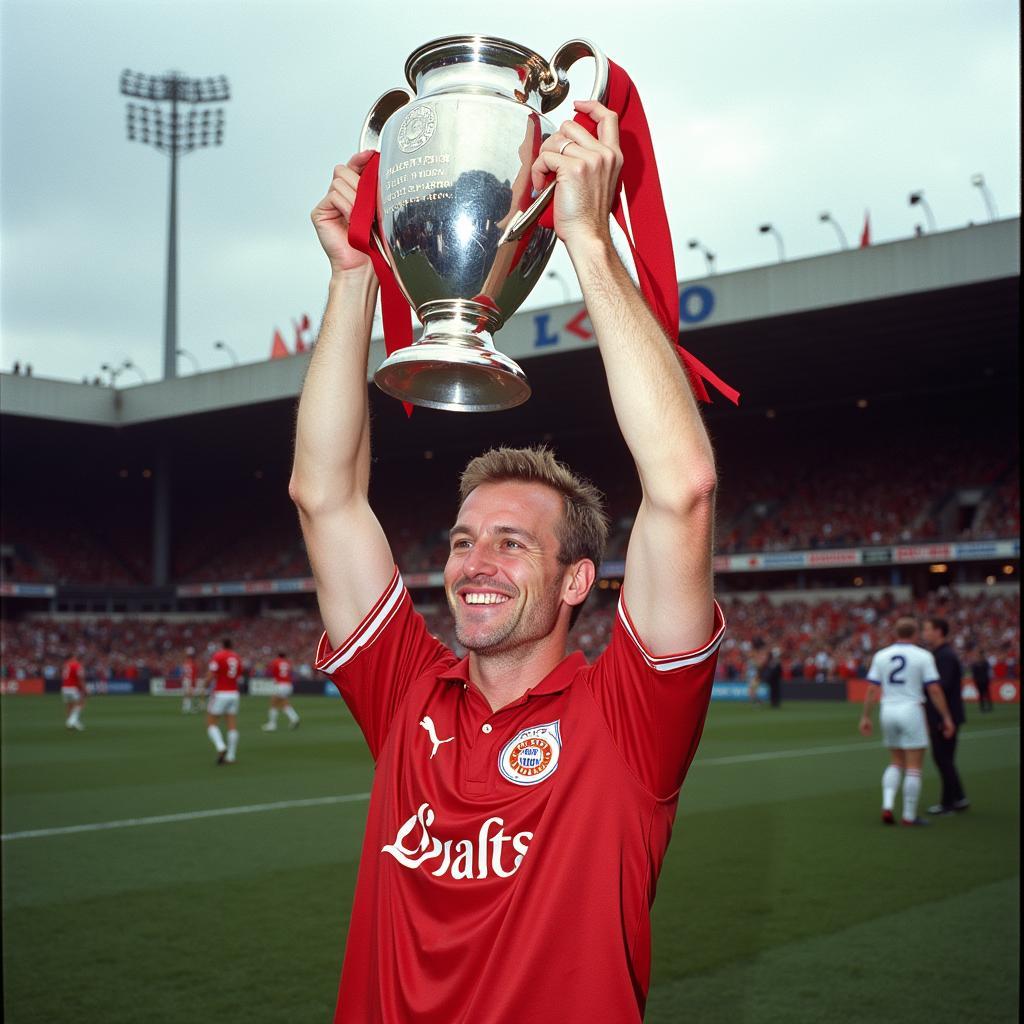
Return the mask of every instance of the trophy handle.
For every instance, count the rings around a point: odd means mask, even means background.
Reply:
[[[366,116],[360,133],[359,150],[379,150],[380,138],[384,125],[392,114],[415,98],[414,94],[403,88],[388,90],[377,99]],[[387,252],[380,239],[375,228],[371,228],[371,240],[387,261]]]
[[[402,88],[390,90],[379,97],[371,108],[364,121],[360,135],[360,151],[371,149],[379,150],[380,136],[385,123],[392,114],[415,98],[409,90]]]
[[[592,57],[595,62],[595,80],[589,99],[603,102],[607,90],[609,70],[607,57],[602,50],[589,40],[580,38],[567,41],[556,51],[549,65],[550,75],[539,87],[544,98],[543,107],[545,112],[561,103],[567,95],[569,87],[567,71],[578,60],[584,57]],[[541,191],[531,205],[511,219],[499,242],[518,241],[537,220],[548,206],[552,198],[555,186],[553,182]]]

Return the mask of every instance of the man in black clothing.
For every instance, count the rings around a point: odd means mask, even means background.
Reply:
[[[928,808],[928,814],[948,814],[965,811],[970,806],[954,763],[959,728],[966,722],[962,694],[962,669],[960,661],[948,642],[949,625],[945,619],[937,617],[926,618],[922,631],[922,640],[932,651],[940,677],[942,689],[956,729],[952,737],[947,739],[942,733],[941,720],[929,702],[925,705],[933,757],[942,781],[941,802]]]
[[[984,651],[980,647],[976,652],[970,668],[971,675],[978,692],[979,708],[981,712],[991,712],[993,707],[989,692],[990,674],[989,664]]]
[[[762,670],[762,680],[767,684],[770,698],[770,707],[779,708],[782,702],[781,689],[783,670],[778,649],[772,649],[766,652]]]

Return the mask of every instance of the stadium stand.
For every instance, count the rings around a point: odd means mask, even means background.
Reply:
[[[991,659],[995,679],[1017,676],[1020,647],[1020,594],[998,592],[963,596],[949,591],[918,600],[897,600],[890,594],[869,597],[771,601],[766,594],[752,600],[725,598],[721,601],[729,628],[720,656],[719,675],[721,679],[741,679],[750,659],[770,647],[778,650],[787,679],[825,679],[863,677],[872,652],[890,640],[895,619],[902,615],[941,614],[951,622],[951,641],[963,654],[981,645]],[[91,679],[177,677],[185,648],[192,645],[201,653],[218,646],[221,635],[230,635],[250,675],[264,675],[268,661],[282,648],[288,651],[305,679],[312,676],[312,660],[322,627],[315,613],[286,616],[163,619],[103,618],[87,619],[34,617],[10,624],[4,630],[3,659],[5,678],[54,677],[64,652],[78,653]],[[569,638],[574,647],[593,659],[608,643],[615,620],[614,593],[598,594],[585,609]],[[420,603],[430,630],[453,649],[458,649],[446,610],[429,599]]]
[[[969,425],[960,419],[929,427],[924,406],[920,422],[893,424],[891,415],[832,416],[830,422],[797,416],[791,426],[780,428],[771,458],[750,450],[741,431],[720,438],[718,455],[722,480],[718,516],[718,551],[724,553],[800,550],[945,540],[1014,538],[1020,534],[1018,450],[1007,451],[1000,438],[984,429],[964,434]],[[199,500],[182,507],[175,532],[173,578],[181,583],[304,577],[310,575],[294,511],[287,500],[285,479],[279,476],[257,489],[232,481],[233,493],[216,501]],[[43,505],[20,508],[3,522],[3,541],[20,553],[6,575],[11,580],[91,584],[142,584],[148,570],[145,532],[136,518],[107,509],[95,524],[88,514],[68,525],[62,511]],[[433,571],[444,566],[459,460],[435,460],[433,471],[415,482],[415,508],[401,496],[401,485],[380,497],[380,514],[403,572]],[[612,530],[608,559],[622,558],[639,495],[631,467],[624,459],[604,467],[604,477],[620,484],[610,499]],[[450,486],[450,500],[438,493],[437,480]],[[858,452],[857,459],[836,461],[836,453]],[[965,493],[972,499],[967,506],[958,501]],[[575,463],[587,453],[566,456]]]
[[[717,403],[705,410],[719,465],[717,587],[730,627],[720,661],[722,678],[743,678],[751,660],[777,649],[789,679],[856,676],[898,612],[942,611],[953,623],[957,647],[984,644],[997,673],[1017,674],[1018,659],[1020,494],[1018,422],[1019,220],[709,278],[681,290],[697,294],[708,315],[699,328],[686,316],[687,347],[745,392],[739,410]],[[227,631],[256,675],[279,647],[287,649],[307,678],[320,626],[295,511],[287,495],[295,403],[308,355],[117,391],[5,375],[1,396],[4,509],[0,524],[3,673],[9,678],[53,673],[64,651],[79,650],[93,678],[173,676],[187,645],[202,651]],[[516,317],[503,330],[499,346],[524,363],[535,393],[520,409],[477,418],[419,409],[409,421],[396,403],[370,388],[375,455],[370,496],[416,600],[436,635],[454,644],[437,576],[444,563],[461,467],[490,444],[545,443],[606,493],[612,528],[602,580],[572,635],[588,657],[597,654],[609,637],[639,483],[614,421],[594,343],[579,335],[581,306]]]

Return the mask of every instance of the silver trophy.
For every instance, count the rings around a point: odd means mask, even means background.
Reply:
[[[554,232],[536,223],[553,195],[553,184],[533,197],[530,169],[542,143],[554,130],[544,114],[560,104],[568,94],[567,70],[581,57],[594,57],[596,72],[591,98],[603,100],[608,80],[608,60],[591,42],[579,38],[563,44],[548,63],[532,50],[506,40],[483,36],[451,36],[428,42],[410,55],[404,69],[411,88],[390,90],[378,99],[365,120],[359,148],[380,150],[376,244],[388,261],[402,290],[423,326],[421,338],[387,358],[373,378],[387,394],[420,406],[457,411],[495,411],[518,406],[530,396],[530,387],[520,366],[494,348],[493,336],[522,303],[544,271],[556,240]]]

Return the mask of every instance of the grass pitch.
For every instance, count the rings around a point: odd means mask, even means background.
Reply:
[[[3,698],[3,920],[4,1012],[9,1024],[75,1020],[77,1024],[318,1022],[331,1019],[372,771],[360,734],[339,700],[297,699],[303,725],[297,732],[261,733],[267,700],[243,699],[238,766],[216,769],[200,716],[181,716],[178,701],[141,697],[94,698],[87,704],[85,734],[66,733],[57,697]],[[877,819],[884,751],[855,733],[857,710],[849,705],[789,704],[780,710],[715,703],[683,796],[655,907],[655,965],[646,1021],[661,1022],[1007,1022],[1017,1020],[1019,861],[1019,708],[1000,707],[991,715],[972,714],[957,757],[973,808],[921,830],[882,828]],[[194,812],[340,797],[349,800],[195,817]],[[923,807],[937,799],[937,775],[926,766]],[[116,827],[51,834],[52,829],[114,822]],[[151,824],[123,824],[157,815],[171,819]]]

